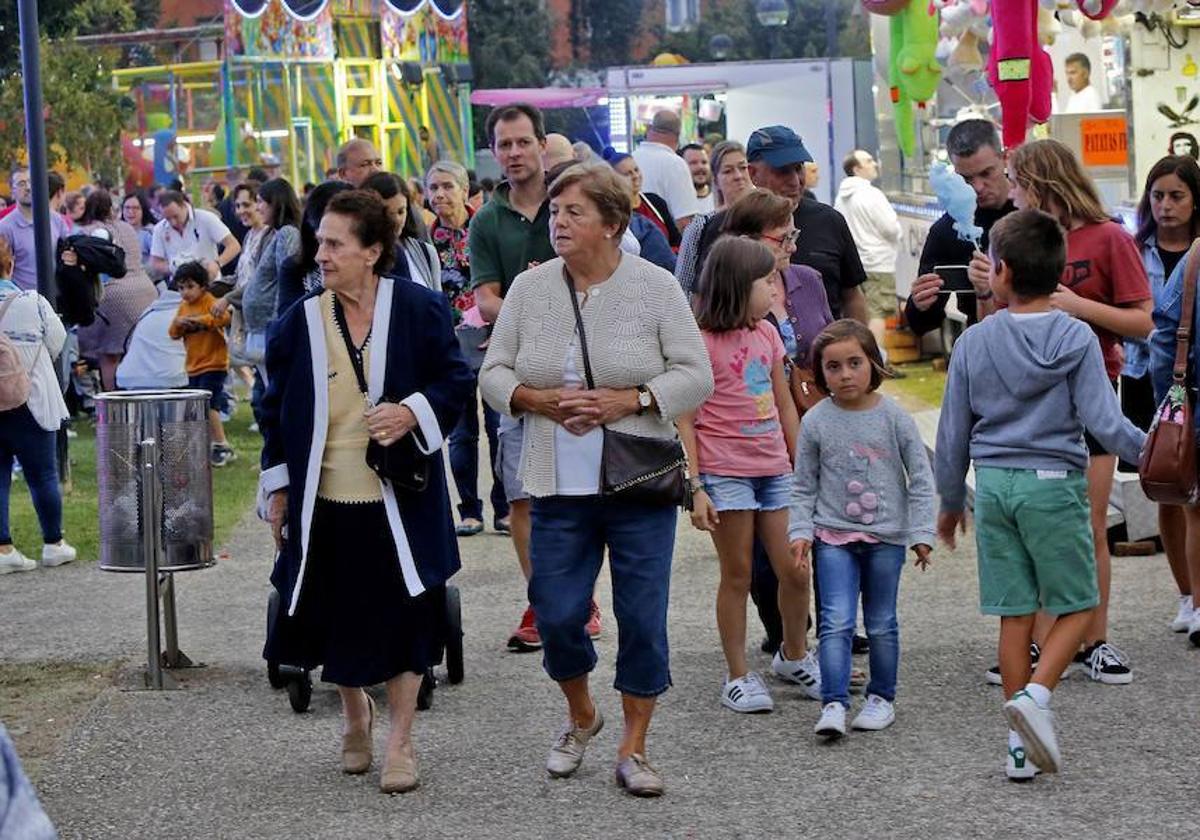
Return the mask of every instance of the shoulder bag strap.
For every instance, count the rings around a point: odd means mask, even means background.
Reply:
[[[1200,275],[1200,240],[1192,245],[1189,251],[1185,270],[1182,306],[1180,320],[1176,333],[1176,350],[1173,371],[1174,383],[1185,384],[1191,345],[1198,273]]]
[[[594,390],[595,386],[591,368],[583,322],[573,279],[568,269],[564,266],[563,272],[574,314],[576,325],[579,335],[580,344],[584,365],[586,381],[589,389]]]

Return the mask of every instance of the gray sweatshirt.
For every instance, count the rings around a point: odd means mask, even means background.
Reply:
[[[853,533],[864,533],[886,543],[908,546],[934,544],[933,476],[926,450],[912,417],[885,396],[873,409],[854,411],[842,409],[831,399],[824,400],[804,415],[797,447],[789,531],[790,540],[813,540],[814,527]]]
[[[943,511],[961,511],[965,505],[965,476],[971,459],[977,466],[1035,470],[1086,470],[1089,458],[1083,437],[1085,427],[1107,450],[1127,461],[1136,463],[1146,435],[1122,416],[1117,396],[1107,376],[1096,335],[1086,323],[1059,311],[1023,317],[1003,310],[968,329],[955,344],[941,411],[935,454],[937,484]]]

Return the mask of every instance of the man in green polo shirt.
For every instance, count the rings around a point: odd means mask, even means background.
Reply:
[[[541,111],[528,104],[514,104],[493,109],[486,122],[486,133],[493,152],[502,169],[506,181],[497,186],[489,202],[479,210],[470,222],[469,239],[472,284],[481,316],[490,323],[498,316],[503,300],[516,276],[529,268],[556,256],[549,237],[549,207],[542,154],[547,144]],[[521,423],[502,412],[496,457],[510,506],[509,527],[523,575],[529,579],[530,503],[518,476],[523,433]],[[509,638],[508,648],[521,651],[538,650],[541,645],[532,610],[527,606],[519,626]]]

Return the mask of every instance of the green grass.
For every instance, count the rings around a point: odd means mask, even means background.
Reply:
[[[261,437],[248,429],[253,420],[248,403],[243,399],[225,429],[228,440],[238,454],[237,460],[213,472],[215,545],[218,549],[227,539],[232,529],[251,507],[256,494]],[[93,422],[80,419],[73,425],[79,436],[70,440],[71,486],[63,497],[64,519],[63,529],[66,540],[77,548],[81,561],[95,561],[99,555],[99,526],[95,431]],[[41,532],[25,483],[14,474],[10,506],[11,533],[16,546],[27,555],[36,559],[40,557]]]
[[[932,408],[937,408],[941,406],[946,379],[946,372],[933,370],[932,362],[922,362],[899,365],[899,369],[907,374],[906,378],[889,381],[886,386],[887,390],[921,402]]]

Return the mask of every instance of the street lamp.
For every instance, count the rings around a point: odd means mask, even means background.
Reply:
[[[775,58],[777,54],[779,32],[789,21],[791,8],[788,0],[755,0],[754,4],[756,17],[759,23],[769,31],[769,58]]]
[[[715,60],[723,60],[727,58],[733,50],[734,44],[732,38],[726,34],[716,34],[710,39],[709,46],[710,53]]]
[[[754,5],[757,19],[762,26],[770,28],[776,28],[786,26],[790,17],[790,4],[785,0],[755,0]]]

